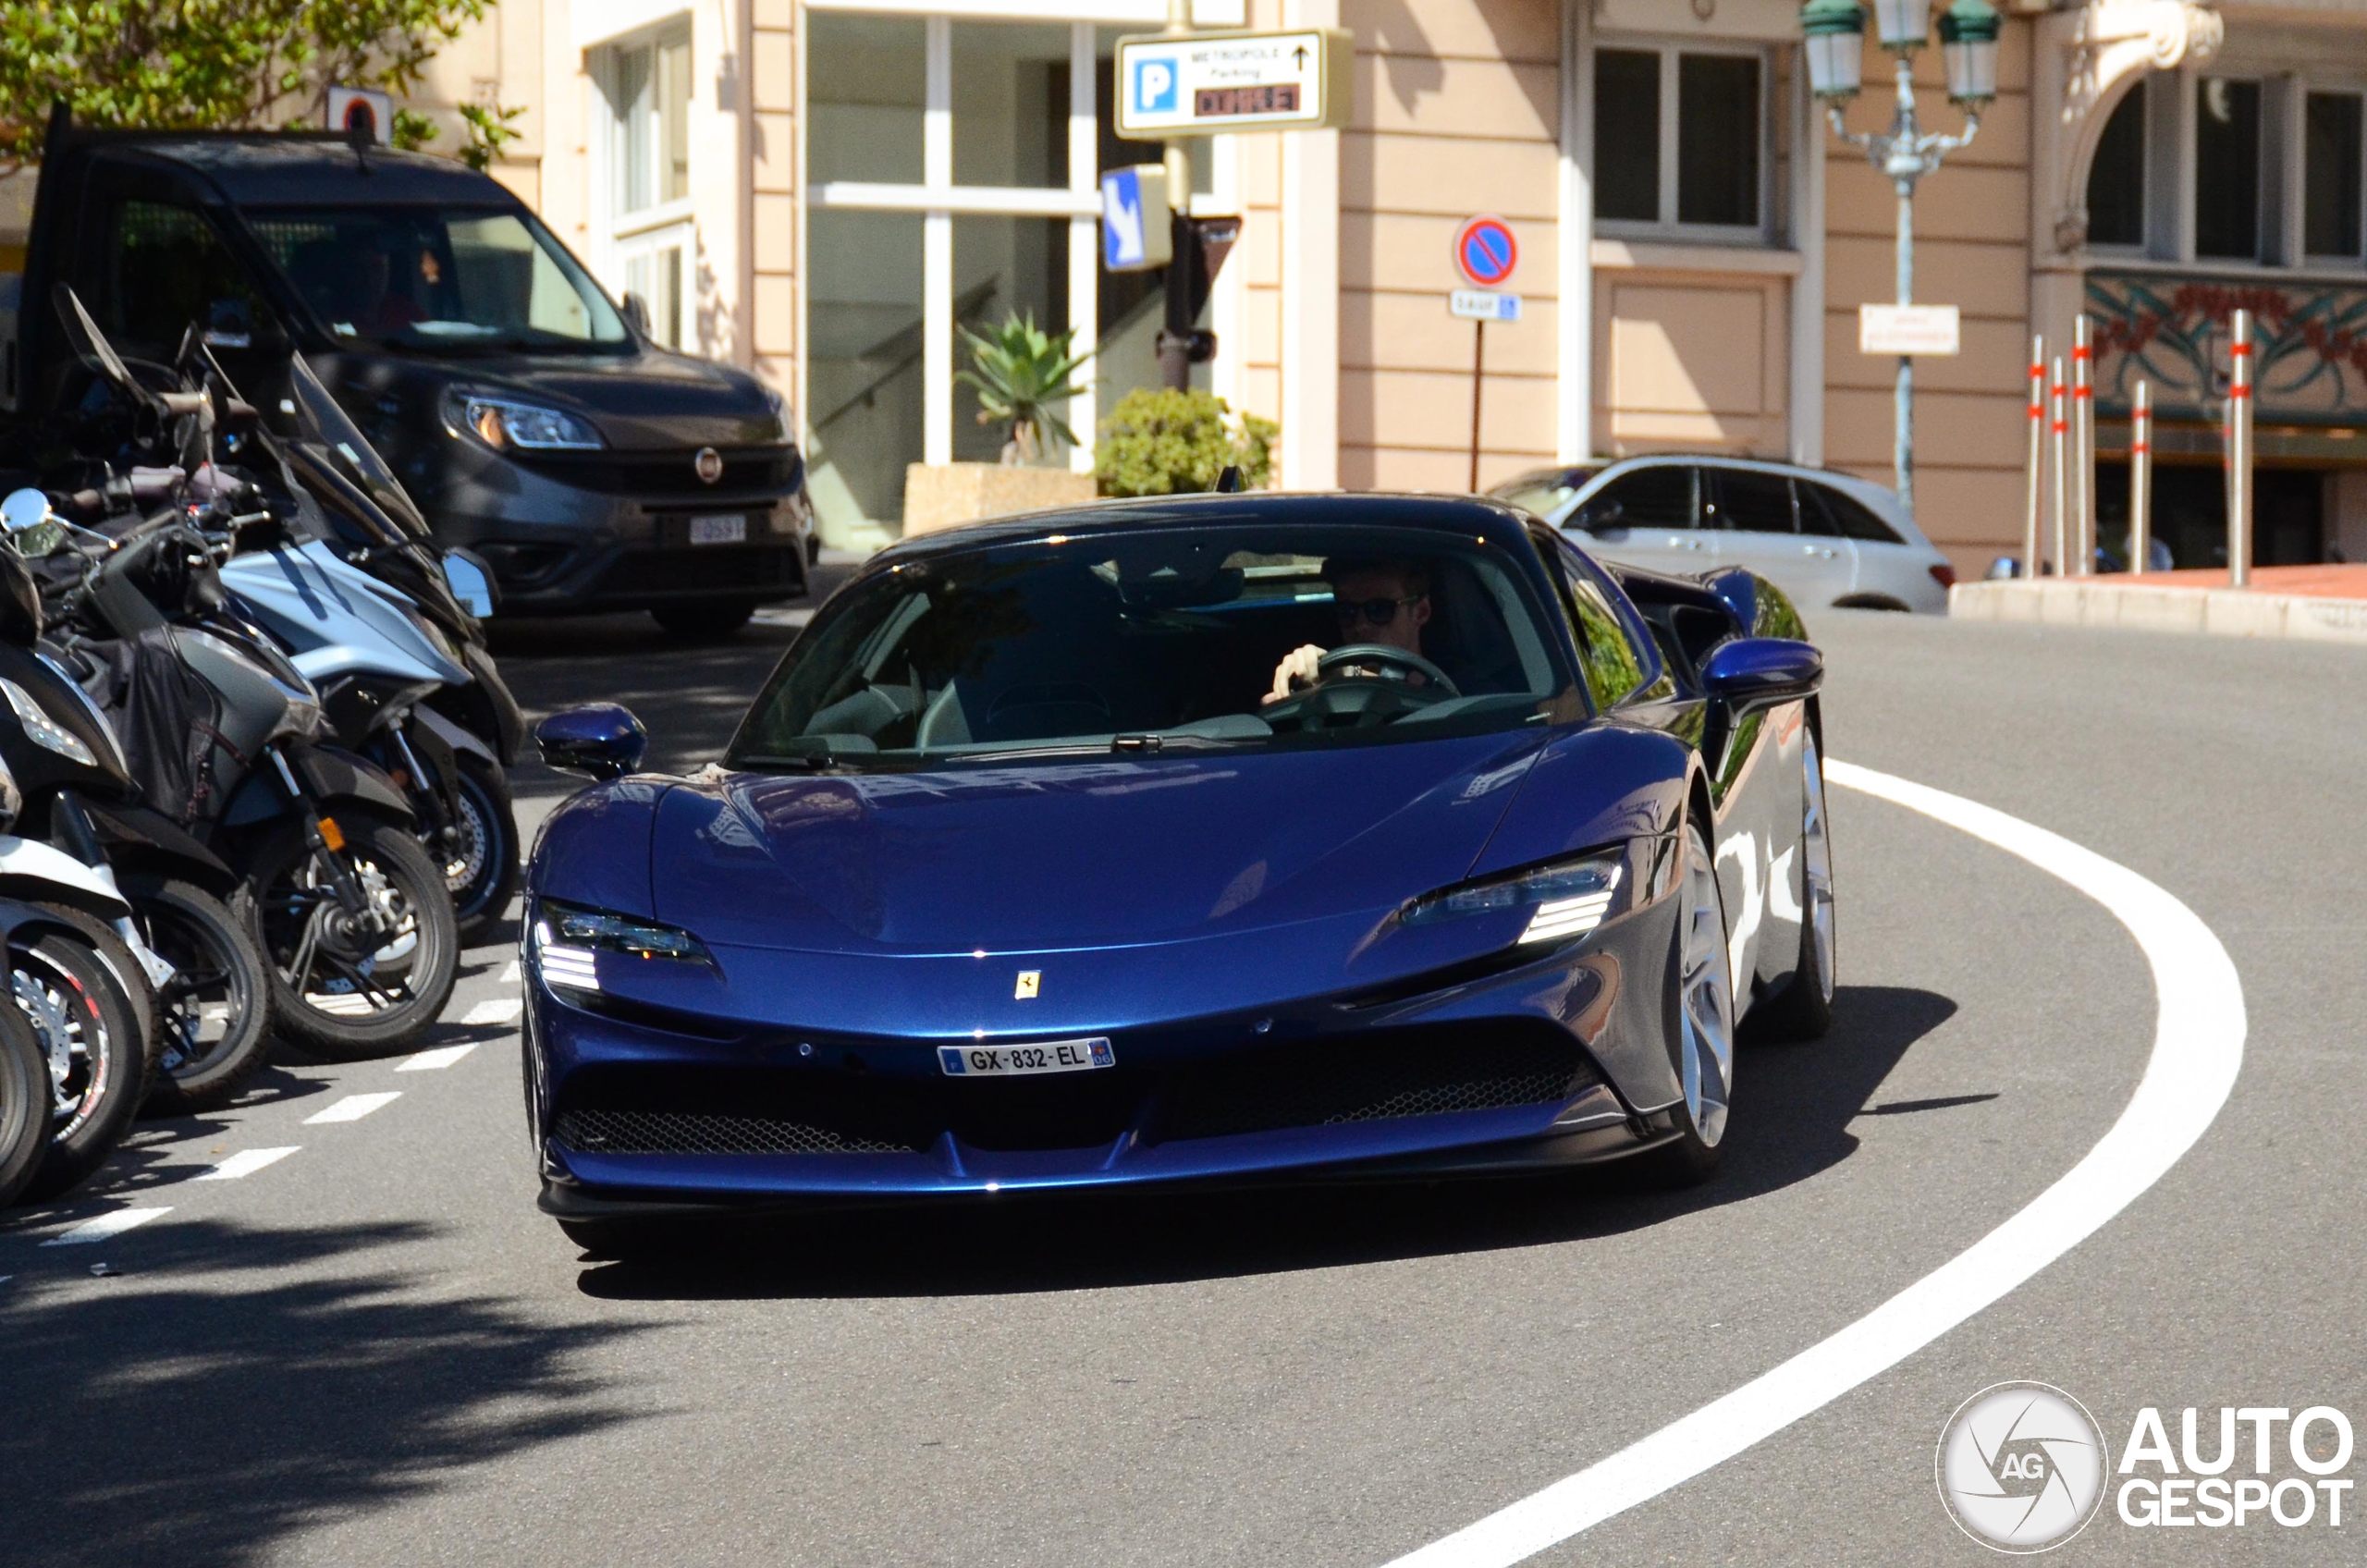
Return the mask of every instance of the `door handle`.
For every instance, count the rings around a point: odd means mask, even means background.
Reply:
[[[1833,558],[1835,553],[1833,548],[1817,546],[1810,545],[1803,545],[1803,555],[1815,556],[1820,556],[1825,558]]]

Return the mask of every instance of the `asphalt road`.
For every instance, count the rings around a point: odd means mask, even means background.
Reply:
[[[1830,1040],[1742,1052],[1729,1165],[1711,1186],[1671,1196],[1607,1171],[1570,1181],[1197,1201],[1034,1205],[737,1233],[687,1260],[586,1264],[533,1208],[505,945],[474,952],[435,1045],[474,1046],[448,1065],[279,1063],[232,1112],[152,1123],[72,1202],[0,1224],[0,1560],[9,1563],[775,1563],[1380,1564],[1581,1468],[1760,1374],[1953,1258],[2074,1165],[2128,1102],[2154,1035],[2153,982],[2134,941],[2100,906],[2024,863],[1902,807],[1836,790],[1843,984]],[[1834,614],[1823,617],[1832,754],[1957,792],[2067,835],[2184,899],[2233,954],[2250,1014],[2244,1071],[2216,1124],[2173,1170],[2100,1232],[1972,1321],[1748,1452],[1549,1552],[1550,1562],[1977,1563],[1993,1560],[1948,1524],[1932,1488],[1932,1444],[1959,1402],[2002,1378],[2056,1383],[2095,1411],[2116,1453],[2139,1406],[2201,1406],[2210,1447],[2217,1406],[2338,1406],[2367,1422],[2360,1199],[2367,1167],[2361,1047],[2367,658],[2348,650]],[[668,767],[709,758],[791,631],[759,624],[727,645],[684,650],[622,619],[506,633],[503,666],[532,707],[607,696],[636,706]],[[2136,1530],[2107,1506],[2063,1562],[2322,1563],[2360,1560],[2348,1527]],[[43,1246],[74,1224],[139,1207],[167,1211],[101,1243]],[[191,1180],[241,1150],[297,1150],[237,1180]],[[358,1121],[307,1121],[349,1096],[391,1094]],[[537,815],[565,784],[526,769],[521,793]]]

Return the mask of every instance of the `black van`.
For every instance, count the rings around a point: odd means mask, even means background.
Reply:
[[[93,131],[55,128],[43,163],[12,342],[0,347],[0,405],[31,413],[48,410],[69,384],[69,356],[47,301],[56,282],[69,283],[124,353],[168,361],[189,324],[202,322],[227,373],[266,410],[290,351],[300,351],[398,473],[444,545],[470,547],[493,569],[506,615],[647,608],[669,630],[714,634],[739,626],[761,604],[803,595],[815,542],[803,462],[779,398],[745,372],[656,346],[632,299],[621,310],[525,206],[498,182],[453,162],[313,135]]]

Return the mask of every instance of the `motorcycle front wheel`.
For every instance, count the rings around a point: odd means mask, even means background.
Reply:
[[[446,883],[455,909],[460,940],[469,945],[483,939],[504,915],[516,890],[521,873],[521,845],[509,783],[500,766],[472,754],[458,754],[453,793],[458,816],[446,854]]]
[[[269,1040],[270,996],[267,964],[244,919],[210,894],[189,883],[163,877],[125,876],[123,886],[147,945],[175,971],[157,991],[160,1071],[152,1079],[147,1109],[153,1114],[181,1114],[216,1108],[227,1103],[264,1059]]]
[[[274,1020],[282,1034],[315,1055],[337,1060],[363,1060],[408,1046],[436,1021],[453,987],[460,950],[456,918],[443,869],[410,832],[394,825],[347,812],[337,818],[345,847],[336,851],[316,846],[305,821],[290,819],[276,826],[246,859],[247,882],[239,896],[267,962]],[[332,853],[350,871],[367,908],[360,921],[346,910],[335,888]]]
[[[10,945],[12,999],[32,1026],[46,1058],[53,1095],[51,1143],[24,1194],[30,1201],[54,1198],[79,1184],[103,1163],[129,1128],[148,1087],[148,1049],[131,999],[95,949],[76,936],[53,930]]]

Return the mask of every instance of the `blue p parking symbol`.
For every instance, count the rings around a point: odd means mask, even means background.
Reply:
[[[1134,95],[1137,112],[1147,114],[1173,112],[1177,106],[1178,90],[1178,74],[1172,61],[1157,57],[1136,60],[1134,69]]]

